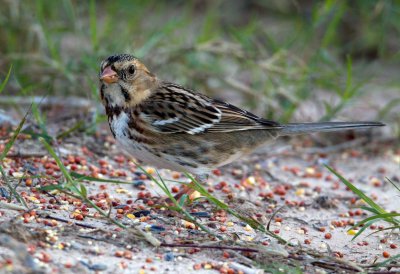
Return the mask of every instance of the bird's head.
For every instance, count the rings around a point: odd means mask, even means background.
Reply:
[[[101,63],[100,73],[99,77],[101,82],[100,89],[101,97],[103,102],[106,106],[127,107],[136,105],[147,98],[150,94],[158,85],[158,80],[138,59],[131,55],[127,54],[119,54],[110,56]]]

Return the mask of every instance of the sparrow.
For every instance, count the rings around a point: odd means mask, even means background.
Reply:
[[[118,54],[107,57],[101,64],[99,77],[100,81],[100,96],[105,109],[112,134],[120,145],[137,159],[147,164],[176,171],[191,173],[200,182],[205,182],[211,170],[228,164],[273,141],[280,136],[319,132],[367,128],[383,126],[381,122],[332,122],[310,123],[295,123],[283,124],[262,118],[233,105],[207,96],[174,83],[167,82],[160,79],[147,68],[143,63],[133,56],[128,54]]]

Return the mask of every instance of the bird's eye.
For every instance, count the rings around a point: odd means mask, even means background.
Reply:
[[[134,74],[135,70],[135,69],[134,65],[130,65],[132,66],[129,66],[128,71],[130,74]]]

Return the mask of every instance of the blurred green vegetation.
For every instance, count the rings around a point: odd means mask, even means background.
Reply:
[[[164,80],[173,81],[216,97],[226,97],[221,91],[228,90],[239,96],[241,104],[269,118],[289,121],[300,102],[315,95],[315,89],[336,93],[341,101],[336,105],[326,104],[324,120],[332,118],[357,96],[363,83],[372,76],[362,69],[370,62],[395,65],[400,61],[400,2],[387,0],[325,1],[256,0],[244,1],[156,1],[131,1],[127,0],[107,1],[39,0],[35,1],[9,0],[0,0],[0,76],[3,80],[13,64],[13,74],[4,93],[16,95],[75,95],[97,100],[98,68],[102,59],[113,53],[131,53],[142,59],[147,66]],[[386,85],[400,87],[399,81],[391,78]]]

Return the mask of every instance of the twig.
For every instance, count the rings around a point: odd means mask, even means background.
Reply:
[[[230,262],[229,265],[232,268],[238,271],[242,271],[245,274],[263,274],[264,272],[264,270],[260,269],[253,269],[241,264],[234,262]]]
[[[142,237],[148,242],[152,245],[156,247],[158,247],[162,245],[162,243],[150,233],[144,231],[139,228],[135,227],[130,227],[132,228],[128,228],[129,232],[133,232],[132,233]]]
[[[27,209],[26,207],[15,204],[9,203],[7,203],[0,201],[0,207],[3,208],[9,209],[11,210],[22,211],[26,211]]]
[[[51,215],[45,212],[41,212],[40,214],[39,212],[39,216],[43,218],[51,219],[65,223],[69,223],[82,227],[92,229],[98,229],[98,227],[80,222],[73,222],[70,220],[63,218]]]
[[[230,246],[225,246],[211,245],[207,245],[187,244],[173,244],[161,243],[161,245],[159,246],[166,247],[173,247],[192,248],[217,249],[222,250],[226,250],[224,249],[230,250],[248,252],[259,252],[259,250],[251,248],[238,247]]]
[[[38,157],[42,157],[48,154],[37,152],[39,153],[26,153],[16,152],[18,153],[14,153],[8,154],[7,153],[6,158],[25,158]]]

